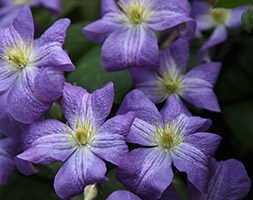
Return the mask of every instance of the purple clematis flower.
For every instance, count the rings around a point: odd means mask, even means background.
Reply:
[[[185,73],[189,57],[189,51],[188,42],[181,40],[177,40],[171,45],[169,49],[160,52],[160,67],[155,70],[148,69],[144,67],[136,68],[132,68],[131,71],[132,78],[135,83],[137,88],[144,92],[147,97],[154,103],[159,103],[167,99],[170,95],[174,95],[178,98],[182,98],[191,104],[199,108],[203,108],[209,110],[219,112],[220,108],[218,103],[217,98],[213,91],[213,87],[218,77],[221,67],[221,63],[217,62],[213,62],[205,64],[200,65],[190,70],[189,72]]]
[[[242,200],[246,196],[250,189],[251,181],[247,174],[247,173],[243,165],[240,161],[234,159],[230,159],[225,161],[218,162],[213,158],[210,163],[210,177],[208,185],[208,192],[205,194],[199,192],[193,185],[189,184],[189,199],[192,200],[214,200],[212,199],[219,200]]]
[[[61,0],[0,0],[0,27],[2,28],[7,27],[11,25],[15,17],[17,17],[18,14],[24,5],[27,4],[31,7],[35,7],[42,6],[46,8],[55,14],[59,14],[59,13],[61,9]]]
[[[174,28],[179,31],[182,37],[189,38],[195,31],[196,22],[189,17],[190,11],[190,6],[188,0],[183,0],[179,1],[175,0],[166,1],[162,0],[119,0],[116,4],[115,0],[102,0],[102,19],[96,21],[85,27],[84,26],[83,32],[88,38],[97,43],[103,43],[102,52],[102,66],[108,71],[115,71],[137,66],[154,67],[158,66],[159,62],[159,51],[158,42],[154,32],[155,31],[159,32],[169,28]]]
[[[192,14],[193,18],[197,21],[197,35],[201,36],[201,32],[212,29],[215,29],[210,37],[202,46],[197,56],[198,59],[204,61],[211,61],[208,54],[208,50],[213,47],[225,41],[228,37],[227,28],[233,29],[234,28],[238,28],[241,24],[241,17],[243,13],[247,8],[249,6],[243,6],[232,9],[218,8],[212,8],[207,2],[199,0],[194,0],[192,6]]]
[[[213,156],[221,140],[220,136],[210,133],[205,132],[211,124],[210,120],[197,117],[187,116],[184,109],[179,101],[172,95],[163,109],[159,112],[154,104],[139,90],[132,90],[125,98],[117,114],[123,114],[133,110],[137,116],[134,121],[127,137],[127,142],[141,145],[144,148],[139,148],[132,151],[126,156],[122,160],[117,171],[116,175],[119,181],[123,183],[127,188],[144,199],[159,199],[167,187],[171,184],[173,176],[172,163],[180,172],[186,172],[189,181],[202,192],[206,192],[208,177],[208,158]]]
[[[29,124],[40,118],[43,114],[49,110],[53,102],[59,98],[62,94],[63,86],[65,79],[63,75],[64,71],[70,71],[74,70],[74,66],[67,54],[62,48],[65,38],[67,29],[70,24],[70,19],[61,19],[54,23],[39,39],[33,40],[34,30],[32,15],[29,7],[25,6],[19,13],[18,17],[14,19],[13,24],[10,28],[2,29],[0,31],[0,98],[4,100],[1,101],[2,115],[9,115],[15,120],[25,124]]]
[[[20,171],[20,172],[26,175],[30,175],[37,172],[29,162],[20,159],[16,157],[15,156],[21,152],[21,144],[19,141],[9,138],[0,138],[0,184],[7,184],[10,177],[16,166]]]
[[[119,115],[104,122],[111,109],[113,101],[113,85],[110,83],[90,94],[82,88],[73,86],[66,82],[63,93],[62,106],[65,117],[69,123],[64,124],[59,121],[50,119],[32,124],[24,135],[24,147],[26,151],[18,156],[19,158],[36,163],[47,164],[57,161],[65,162],[55,177],[54,185],[56,192],[61,199],[68,199],[82,193],[86,185],[94,184],[96,183],[101,184],[107,180],[105,176],[106,170],[106,166],[103,159],[112,163],[118,165],[123,156],[128,153],[128,148],[125,141],[125,138],[135,117],[134,113],[131,112],[125,115]]]

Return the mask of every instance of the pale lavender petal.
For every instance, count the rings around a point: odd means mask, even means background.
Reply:
[[[41,68],[39,76],[36,77],[34,81],[34,89],[33,91],[36,96],[41,100],[45,102],[51,103],[55,101],[60,97],[62,96],[64,82],[65,80],[63,73],[63,71],[53,70],[49,69]]]
[[[102,44],[109,35],[115,31],[123,27],[119,20],[119,16],[117,14],[113,13],[108,13],[101,19],[94,22],[86,26],[82,29],[84,35],[92,41],[98,43]],[[115,1],[113,0],[114,2],[115,4]],[[105,0],[104,3],[106,2]]]
[[[133,123],[130,130],[129,134],[127,136],[127,142],[144,146],[156,146],[156,144],[152,139],[156,133],[155,126],[150,124],[142,119],[136,118]]]
[[[18,158],[35,163],[42,164],[46,165],[54,162],[59,161],[63,162],[75,151],[76,147],[75,148],[76,143],[72,137],[69,134],[65,133],[67,134],[61,133],[63,134],[50,134],[39,138],[32,143],[29,149],[26,150],[22,153],[17,156]]]
[[[221,63],[219,62],[211,62],[209,63],[203,64],[196,67],[195,67],[185,74],[187,75],[183,76],[188,79],[200,79],[205,80],[209,82],[213,85],[215,84],[218,78],[221,68]]]
[[[118,165],[123,157],[128,153],[128,147],[126,144],[125,138],[129,131],[133,121],[136,115],[132,112],[127,113],[129,114],[122,115],[118,115],[110,119],[103,124],[95,135],[94,140],[91,145],[91,151],[96,155],[99,157],[116,165]]]
[[[186,83],[184,87],[184,93],[182,97],[187,101],[197,107],[202,108],[213,111],[219,112],[221,110],[220,109],[217,98],[214,92],[213,91],[213,87],[218,77],[220,69],[221,69],[221,64],[219,63],[207,63],[209,64],[204,64],[192,69],[192,70],[185,75],[185,79]]]
[[[14,20],[13,22],[13,26],[19,34],[23,40],[24,40],[30,43],[31,42],[33,41],[34,35],[34,24],[32,14],[30,9],[28,5],[25,5],[20,11],[17,16]]]
[[[115,71],[120,70],[131,67],[139,67],[144,66],[149,68],[153,68],[159,66],[159,51],[157,39],[154,33],[150,30],[143,27],[135,27],[129,28],[120,29],[114,32],[106,39],[104,44],[102,48],[102,58],[101,62],[104,68],[108,71]]]
[[[110,82],[100,89],[97,90],[90,94],[84,89],[80,87],[74,86],[68,83],[65,83],[63,94],[62,102],[62,106],[64,114],[66,118],[73,130],[75,130],[75,120],[79,119],[79,120],[83,121],[84,120],[91,121],[96,128],[101,125],[109,114],[112,106],[114,97],[114,93],[113,84]]]
[[[226,23],[229,28],[239,28],[237,27],[241,26],[242,20],[242,16],[243,12],[250,6],[240,6],[242,7],[238,7],[231,10],[230,16],[228,22]]]
[[[206,192],[207,188],[208,178],[208,160],[207,156],[198,149],[195,147],[189,144],[182,142],[176,149],[171,152],[172,159],[175,166],[178,170],[182,172],[186,172],[188,180],[202,192]]]
[[[55,177],[54,186],[56,192],[58,196],[62,199],[69,199],[80,194],[84,192],[85,185],[88,185],[98,183],[103,183],[106,179],[105,175],[106,171],[106,166],[103,160],[94,155],[89,149],[84,147],[79,149],[74,153],[72,155],[63,165],[60,169]]]
[[[206,156],[210,157],[214,156],[215,152],[217,149],[220,143],[222,138],[218,135],[210,133],[203,132],[199,132],[189,135],[188,135],[184,138],[186,138],[185,142],[188,143],[189,143],[198,149],[200,149]]]
[[[211,36],[203,45],[197,55],[197,59],[201,60],[202,61],[210,61],[208,54],[208,50],[212,47],[213,47],[223,42],[227,39],[228,34],[225,26],[221,25],[217,27],[216,28],[213,32]]]
[[[171,159],[169,154],[157,148],[142,148],[131,151],[123,160],[117,171],[116,177],[128,188],[139,196],[143,198],[148,200],[155,199],[159,198],[171,182],[173,177],[173,174],[171,166]]]
[[[187,134],[187,135],[202,131],[206,131],[211,125],[212,123],[210,119],[207,119],[195,116],[188,116],[184,114],[180,114],[176,120],[178,125],[181,126],[181,130],[180,128],[182,134]]]
[[[37,75],[39,72],[39,67],[38,69],[34,69],[28,70],[21,75],[17,80],[15,85],[11,91],[9,97],[8,95],[9,106],[8,104],[9,111],[12,117],[16,120],[23,123],[28,124],[29,124],[37,120],[46,112],[50,109],[52,101],[51,103],[45,102],[40,99],[35,95],[33,91],[34,89],[34,80]]]
[[[43,34],[36,42],[36,46],[41,47],[39,46],[49,45],[51,44],[52,46],[52,43],[57,46],[62,46],[65,40],[66,34],[66,32],[71,23],[69,19],[65,18],[58,20],[46,30]]]
[[[114,192],[106,199],[109,200],[117,200],[121,199],[128,200],[142,200],[139,197],[132,193],[128,191],[120,190]]]
[[[188,38],[194,34],[196,25],[194,20],[189,17],[190,13],[190,5],[188,1],[184,0],[179,2],[179,1],[174,0],[166,1],[159,0],[156,2],[156,6],[154,14],[148,21],[148,26],[153,29],[157,31],[161,31],[170,28],[184,24],[187,26],[181,31],[183,32],[180,31],[181,35],[181,36],[186,37]],[[180,30],[180,26],[179,29]]]
[[[40,122],[36,122],[30,125],[25,131],[22,136],[23,146],[24,150],[26,150],[32,147],[32,143],[36,140],[40,138],[48,135],[55,134],[63,135],[68,133],[68,131],[65,124],[57,120],[52,119],[48,119]]]
[[[136,113],[137,117],[151,124],[155,124],[154,125],[158,123],[162,124],[162,121],[161,116],[158,110],[154,104],[139,90],[135,89],[128,93],[124,99],[117,113],[118,114],[124,114],[130,111],[134,111]]]

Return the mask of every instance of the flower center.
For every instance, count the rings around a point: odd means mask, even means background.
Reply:
[[[184,135],[186,134],[182,134],[181,131],[182,124],[178,124],[176,119],[172,122],[168,121],[165,126],[166,127],[162,127],[159,123],[155,128],[155,132],[153,135],[153,140],[160,148],[168,150],[172,150],[177,147],[180,143],[184,141]]]
[[[13,3],[16,5],[21,5],[32,2],[32,0],[13,0]]]
[[[221,24],[225,24],[227,21],[229,17],[230,13],[231,12],[227,9],[221,8],[212,8],[214,9],[210,9],[210,14],[214,23],[218,25]]]
[[[28,43],[25,43],[21,44],[20,42],[16,42],[16,44],[15,44],[12,42],[10,42],[10,46],[4,45],[3,46],[3,53],[4,54],[0,53],[0,59],[1,59],[5,61],[12,66],[16,67],[16,69],[23,69],[29,62],[30,57],[33,47],[33,45],[28,45]]]
[[[142,24],[146,22],[149,18],[153,16],[154,12],[152,8],[152,5],[147,4],[147,2],[138,0],[130,0],[125,4],[118,2],[119,6],[121,9],[124,16],[124,17],[122,20],[125,24],[134,26]]]
[[[177,96],[181,96],[182,95],[184,91],[183,90],[185,83],[185,81],[182,74],[181,74],[180,70],[178,70],[174,73],[171,73],[165,70],[163,70],[163,72],[161,76],[157,75],[159,80],[157,83],[157,89],[163,94],[167,94],[166,97],[166,99],[169,95],[174,94]]]
[[[68,125],[67,127],[68,131],[72,137],[80,146],[84,146],[93,141],[93,136],[95,135],[96,131],[93,127],[91,121],[86,121],[85,119],[83,123],[79,120],[75,120],[76,122],[76,128],[75,132],[72,131]]]

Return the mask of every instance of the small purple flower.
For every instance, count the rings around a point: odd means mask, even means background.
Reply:
[[[118,165],[123,156],[128,153],[128,148],[125,141],[125,138],[135,117],[131,112],[125,115],[119,115],[104,122],[110,112],[114,98],[112,82],[90,94],[82,88],[70,85],[66,82],[63,93],[62,106],[64,115],[68,122],[65,124],[59,121],[50,119],[32,124],[28,129],[23,138],[25,151],[17,157],[34,163],[47,164],[57,161],[65,162],[56,175],[54,185],[56,192],[61,199],[68,199],[82,193],[86,185],[94,184],[96,183],[100,184],[108,180],[105,176],[106,170],[106,166],[103,159],[112,163]]]
[[[193,185],[189,184],[189,199],[192,200],[214,200],[212,199],[219,200],[242,200],[246,196],[250,189],[251,185],[251,181],[243,165],[240,161],[234,159],[230,159],[225,161],[218,162],[213,158],[210,163],[210,173],[211,173],[208,185],[208,193],[204,194],[198,191]]]
[[[178,40],[171,45],[169,49],[160,52],[160,67],[155,70],[148,69],[144,67],[134,68],[131,69],[132,80],[136,83],[136,87],[142,91],[151,101],[155,103],[159,103],[167,99],[170,95],[174,95],[178,98],[180,97],[196,107],[218,112],[221,110],[218,103],[217,98],[213,91],[213,87],[218,77],[221,67],[221,63],[217,62],[213,62],[205,64],[200,65],[190,70],[189,72],[185,73],[189,57],[189,52],[188,41]]]
[[[119,0],[116,4],[115,0],[102,0],[102,19],[101,19],[83,28],[83,32],[88,38],[97,43],[103,43],[102,52],[102,66],[108,71],[116,71],[131,67],[141,66],[150,67],[156,67],[159,63],[159,49],[157,39],[154,30],[159,32],[169,28],[173,28],[179,31],[182,37],[190,37],[195,32],[195,22],[189,17],[190,11],[190,6],[187,0],[180,0],[182,1],[172,0],[167,1],[161,0]]]
[[[40,118],[43,114],[49,110],[53,102],[59,98],[62,94],[64,79],[63,71],[71,71],[75,69],[70,59],[67,54],[62,48],[65,38],[67,29],[70,24],[70,19],[61,19],[56,22],[38,39],[34,41],[34,29],[32,15],[28,6],[25,6],[14,20],[13,24],[10,28],[2,29],[0,31],[0,95],[4,95],[4,97],[0,97],[5,100],[1,102],[2,113],[8,113],[13,119],[22,123],[29,124]]]
[[[123,114],[130,111],[134,111],[137,116],[134,121],[127,137],[127,142],[141,145],[142,147],[132,151],[122,159],[116,174],[119,181],[123,183],[128,189],[146,200],[160,198],[167,187],[171,184],[173,176],[172,163],[180,172],[186,172],[189,181],[202,192],[206,192],[208,177],[208,158],[213,155],[221,140],[220,136],[210,133],[205,132],[211,124],[210,120],[197,117],[187,116],[184,109],[179,101],[172,95],[163,109],[159,112],[154,104],[139,90],[132,90],[125,98],[117,114]]]
[[[207,3],[203,1],[199,0],[194,0],[192,6],[192,14],[193,18],[197,21],[197,33],[201,38],[201,32],[212,29],[215,29],[210,37],[202,46],[197,56],[198,59],[204,61],[211,61],[208,54],[208,50],[213,47],[223,42],[227,39],[227,28],[233,29],[239,27],[241,24],[241,16],[248,6],[243,6],[232,9],[218,8],[213,8]]]
[[[0,0],[0,26],[1,28],[10,26],[12,23],[15,17],[17,17],[18,14],[24,5],[27,4],[31,7],[35,7],[42,6],[46,8],[55,14],[59,14],[59,13],[61,9],[61,0]]]
[[[20,171],[20,172],[26,175],[30,175],[34,173],[36,173],[36,171],[31,164],[31,163],[22,160],[14,156],[21,152],[21,143],[16,140],[9,138],[1,138],[1,135],[0,137],[0,184],[7,184],[10,177],[16,166]]]

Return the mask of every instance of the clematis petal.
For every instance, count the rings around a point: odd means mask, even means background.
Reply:
[[[37,120],[46,112],[50,109],[51,105],[50,103],[41,100],[35,95],[33,91],[34,87],[34,80],[37,75],[39,71],[39,69],[30,69],[32,70],[28,70],[18,78],[15,85],[11,91],[8,97],[9,106],[8,104],[9,111],[12,117],[16,120],[23,123],[28,124],[29,124]]]
[[[202,192],[206,193],[207,189],[208,175],[208,160],[207,156],[198,149],[195,147],[187,143],[182,142],[174,151],[171,152],[171,156],[174,164],[177,169],[182,172],[186,172],[189,181]]]
[[[69,83],[65,83],[63,94],[62,102],[62,106],[64,114],[66,118],[73,130],[75,130],[75,122],[76,118],[82,121],[85,119],[92,122],[95,128],[101,125],[109,114],[112,106],[114,97],[114,93],[113,84],[110,82],[103,87],[90,94],[84,89],[80,87],[73,86]]]
[[[208,51],[210,48],[215,46],[223,42],[227,39],[227,31],[225,26],[221,25],[217,27],[216,27],[211,36],[203,45],[197,55],[197,59],[202,60],[200,61],[205,61],[209,62],[210,60],[208,55]]]
[[[132,193],[128,191],[120,190],[114,192],[106,199],[109,200],[117,200],[121,199],[128,200],[142,200],[139,197]]]
[[[211,126],[212,122],[210,119],[203,118],[195,116],[188,116],[184,114],[181,114],[176,120],[179,126],[181,126],[181,130],[180,128],[182,134],[186,134],[188,135],[201,131],[206,131]]]
[[[235,8],[231,10],[230,16],[228,22],[226,23],[229,28],[237,28],[241,25],[242,21],[242,16],[243,12],[250,6],[241,6],[236,8]]]
[[[66,36],[66,32],[71,23],[69,19],[65,18],[58,20],[46,30],[40,38],[36,41],[36,45],[39,46],[48,45],[52,43],[54,43],[54,45],[62,46],[65,40]]]
[[[193,18],[197,21],[197,31],[203,31],[211,29],[214,25],[214,24],[209,14],[210,10],[210,5],[207,3],[203,1],[193,1],[192,4],[192,14]]]
[[[30,43],[31,42],[33,41],[34,35],[34,24],[32,14],[30,9],[28,5],[26,5],[20,10],[17,16],[13,21],[13,26],[19,34],[21,38]]]
[[[110,34],[119,29],[123,27],[124,26],[120,23],[118,14],[116,13],[112,13],[110,12],[103,16],[103,18],[92,23],[86,26],[82,29],[83,34],[93,42],[102,44]],[[102,2],[105,4],[106,1]],[[114,2],[115,4],[115,1],[113,0]]]
[[[108,71],[113,71],[122,70],[126,68],[133,67],[137,67],[144,66],[149,68],[153,68],[159,66],[159,51],[157,39],[154,33],[150,30],[143,27],[134,27],[132,28],[128,28],[120,29],[115,31],[106,39],[104,44],[102,48],[102,58],[101,62],[103,67]]]
[[[164,191],[164,192],[161,198],[158,199],[160,200],[182,200],[180,196],[175,189],[172,184]]]
[[[191,116],[191,114],[185,106],[182,101],[173,95],[170,95],[170,96],[167,100],[165,104],[161,110],[160,112],[162,116],[163,120],[163,122],[172,121],[178,117],[179,117],[180,114],[185,114],[189,116]]]
[[[38,171],[39,170],[35,169],[31,162],[26,161],[18,158],[19,157],[15,157],[14,159],[15,163],[16,166],[21,173],[27,176],[37,173]]]
[[[133,123],[130,130],[129,134],[127,136],[127,142],[144,146],[156,146],[156,144],[152,139],[153,136],[156,132],[155,127],[143,120],[138,118],[136,118]]]
[[[185,30],[181,31],[181,36],[184,37],[188,38],[190,37],[194,34],[196,25],[195,21],[189,17],[190,13],[190,6],[189,2],[184,0],[179,2],[174,0],[165,2],[161,0],[158,0],[156,4],[156,9],[153,15],[148,21],[148,26],[156,31],[160,31],[177,26],[182,25],[180,24],[185,24],[186,26]]]
[[[124,99],[117,113],[118,114],[124,114],[130,111],[134,111],[135,112],[137,117],[151,124],[155,124],[159,123],[162,124],[162,121],[161,116],[155,105],[139,90],[135,89],[128,93]]]
[[[43,6],[51,11],[55,14],[59,14],[61,10],[61,1],[59,0],[49,0],[51,1],[45,0],[36,0],[35,2],[39,7],[40,5]]]
[[[88,185],[98,183],[103,183],[106,179],[105,175],[106,171],[106,166],[103,160],[94,155],[89,149],[84,147],[79,149],[74,153],[69,158],[63,165],[60,169],[55,177],[54,183],[54,187],[57,194],[60,198],[65,199],[69,199],[79,194],[83,193],[85,186]]]
[[[57,120],[52,119],[48,119],[40,122],[36,122],[30,125],[25,131],[22,135],[23,146],[24,150],[26,150],[32,147],[32,143],[38,139],[45,136],[53,134],[63,135],[64,137],[65,133],[68,133],[66,126],[66,125]]]
[[[133,121],[136,115],[132,112],[127,113],[129,114],[122,115],[118,115],[110,119],[103,124],[95,135],[94,140],[91,145],[91,151],[96,155],[101,158],[114,164],[117,165],[119,164],[123,156],[125,156],[128,152],[128,148],[125,141],[125,138],[128,133]]]
[[[43,164],[45,165],[48,164],[58,161],[64,162],[75,150],[74,144],[75,145],[77,144],[76,143],[70,135],[66,134],[62,133],[64,134],[50,134],[39,138],[32,143],[30,148],[26,150],[22,153],[17,156],[19,158],[23,160],[29,161],[34,163]]]
[[[136,194],[141,197],[148,200],[155,199],[159,198],[171,182],[173,177],[173,174],[171,166],[171,160],[170,155],[163,151],[161,151],[157,148],[141,148],[132,151],[126,156],[125,156],[120,165],[117,171],[116,175],[119,181],[121,182],[128,188]]]
[[[211,176],[209,180],[208,188],[208,192],[205,194],[201,194],[192,184],[188,184],[188,188],[190,200],[208,200],[210,199],[221,200],[225,199],[234,200],[244,199],[250,189],[251,181],[243,165],[240,161],[233,159],[226,160],[224,161],[218,162],[213,158],[210,163],[210,169],[212,172]]]
[[[36,77],[34,81],[34,87],[33,91],[37,98],[45,102],[51,103],[55,101],[61,96],[62,96],[63,87],[65,79],[62,71],[50,69],[41,68],[40,71],[39,76],[36,76]]]
[[[158,91],[157,84],[159,81],[158,77],[157,77],[155,72],[153,70],[142,67],[137,67],[135,68],[131,68],[130,70],[132,79],[136,85],[136,88],[140,90],[155,104],[161,102],[165,97],[165,95]]]
[[[214,156],[215,152],[217,149],[220,143],[222,138],[218,135],[210,133],[203,132],[199,132],[197,133],[196,133],[189,135],[186,136],[186,140],[185,142],[189,143],[194,146],[198,149],[202,149],[201,150],[206,156],[210,157]]]
[[[103,16],[109,12],[119,12],[119,9],[117,4],[115,0],[101,0],[101,4],[102,16]]]
[[[0,172],[0,184],[7,184],[9,179],[9,178],[14,170],[15,169],[15,165],[13,160],[8,156],[4,155],[3,156],[1,152],[0,153],[0,167],[1,165]]]

